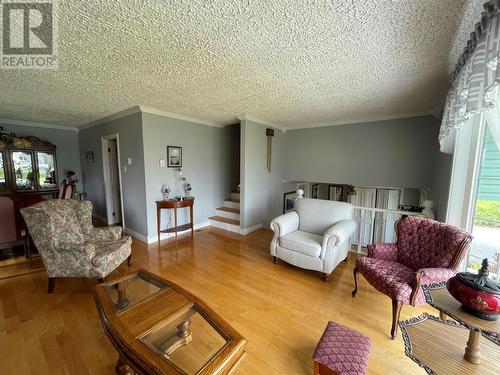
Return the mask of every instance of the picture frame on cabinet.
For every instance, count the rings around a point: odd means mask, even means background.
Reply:
[[[319,199],[319,184],[314,184],[313,186],[312,184],[312,189],[311,198],[314,199]]]
[[[343,201],[344,194],[343,193],[344,187],[341,185],[329,185],[328,199],[332,201]]]
[[[297,199],[297,195],[296,191],[292,191],[284,194],[283,203],[283,214],[284,214],[293,210],[295,201]]]

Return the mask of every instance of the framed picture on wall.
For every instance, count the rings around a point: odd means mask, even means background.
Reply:
[[[93,163],[95,162],[95,158],[94,151],[87,151],[86,154],[86,161],[89,163]]]
[[[342,201],[343,199],[343,186],[341,185],[329,185],[329,192],[328,199],[334,201]]]
[[[284,194],[283,209],[283,213],[286,213],[292,210],[293,210],[295,201],[297,197],[296,191],[292,191]]]
[[[319,199],[319,184],[315,184],[313,185],[312,186],[312,193],[311,198],[315,199]]]
[[[167,167],[170,168],[182,168],[182,147],[176,146],[167,146]]]

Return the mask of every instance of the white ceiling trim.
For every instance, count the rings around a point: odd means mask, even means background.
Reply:
[[[20,120],[14,120],[2,118],[0,120],[0,124],[6,126],[11,125],[31,127],[44,128],[62,130],[70,131],[74,131],[78,133],[78,128],[71,126],[62,125],[56,124],[52,124],[37,122],[26,121]]]
[[[364,123],[393,120],[426,116],[433,115],[431,116],[437,117],[435,111],[425,111],[423,112],[418,112],[410,113],[398,114],[383,116],[377,116],[361,118],[349,120],[340,120],[329,122],[312,124],[290,128],[287,129],[288,131],[293,130],[313,128],[321,127],[336,126]]]
[[[247,114],[246,114],[241,115],[236,117],[241,121],[247,120],[250,121],[263,125],[275,128],[282,131],[284,134],[287,129],[278,125],[251,115]]]
[[[151,114],[162,116],[190,122],[220,128],[226,126],[226,125],[218,123],[214,121],[203,119],[198,118],[187,115],[180,114],[166,111],[158,109],[145,106],[139,106],[141,112]]]
[[[78,130],[82,130],[86,129],[105,123],[122,118],[141,111],[141,107],[137,105],[121,111],[120,111],[108,116],[102,118],[91,122],[89,123],[78,127]]]

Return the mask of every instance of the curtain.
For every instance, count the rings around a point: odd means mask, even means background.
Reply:
[[[500,105],[496,105],[496,109],[485,112],[486,125],[487,125],[494,140],[498,150],[500,150]]]
[[[492,111],[496,106],[500,77],[500,0],[491,0],[484,4],[485,11],[482,16],[481,22],[477,24],[452,76],[450,89],[447,95],[439,136],[440,150],[445,153],[453,153],[456,131],[464,126],[475,114]]]

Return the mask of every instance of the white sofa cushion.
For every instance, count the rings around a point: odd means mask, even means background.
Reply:
[[[301,231],[296,231],[291,233],[284,236],[280,237],[279,242],[280,242],[280,246],[312,257],[320,257],[321,252],[323,237],[315,234]]]
[[[351,220],[353,217],[353,206],[348,203],[333,201],[322,200],[306,198],[300,198],[295,203],[294,211],[296,211],[299,217],[299,230],[305,232],[313,233],[318,235],[322,235],[333,225],[342,220]]]

